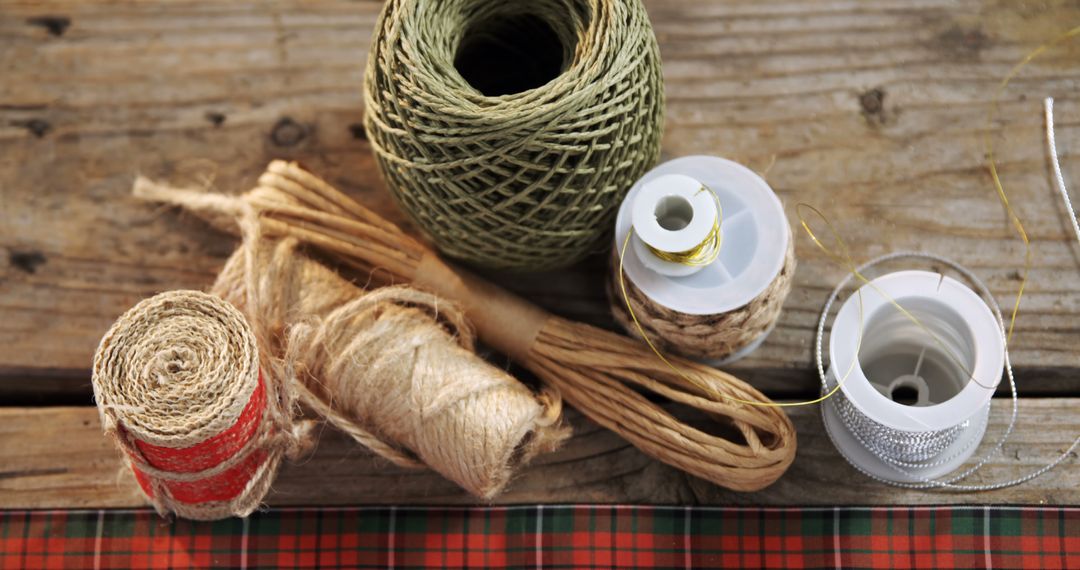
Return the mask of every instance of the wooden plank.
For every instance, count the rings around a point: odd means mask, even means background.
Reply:
[[[142,297],[167,289],[206,287],[234,244],[195,220],[136,203],[127,196],[135,173],[239,191],[247,188],[271,157],[296,158],[375,209],[402,221],[376,174],[361,125],[363,64],[380,3],[328,0],[275,2],[190,0],[173,4],[56,0],[0,3],[0,316],[0,394],[26,393],[25,378],[53,378],[51,389],[72,401],[86,397],[86,372],[98,339],[115,317]],[[729,156],[763,172],[783,198],[792,221],[799,201],[821,206],[848,239],[857,259],[906,248],[948,254],[974,269],[1006,304],[1017,289],[1022,250],[994,197],[984,163],[983,135],[994,136],[1004,179],[1035,243],[1035,267],[1017,326],[1013,355],[1026,393],[1078,393],[1073,373],[1080,359],[1080,291],[1075,286],[1079,252],[1049,183],[1042,140],[1041,96],[1058,96],[1058,136],[1066,178],[1080,187],[1079,41],[1051,52],[1024,72],[1004,96],[1000,119],[987,131],[985,122],[995,87],[1015,61],[1080,17],[1080,4],[1061,0],[1031,5],[993,0],[891,0],[869,3],[852,0],[649,0],[648,6],[661,46],[668,99],[664,157],[701,153]],[[827,291],[844,274],[796,231],[800,263],[793,292],[776,332],[737,370],[776,395],[812,392],[815,378],[808,371],[813,324]],[[540,278],[503,276],[498,279],[561,314],[610,326],[603,286],[606,258],[601,255],[570,271]]]
[[[793,467],[776,484],[761,492],[744,494],[727,491],[645,457],[618,437],[571,413],[575,434],[565,447],[524,469],[497,503],[560,503],[573,502],[724,505],[739,504],[918,504],[983,502],[987,503],[1072,504],[1080,503],[1080,469],[1076,468],[1075,455],[1054,471],[1018,487],[975,495],[958,493],[909,491],[881,485],[859,474],[840,457],[824,433],[817,407],[792,409],[792,416],[800,435],[800,448]],[[0,408],[0,508],[75,508],[124,507],[142,504],[136,484],[120,460],[119,452],[102,435],[94,408]],[[452,484],[429,472],[404,471],[373,457],[332,428],[325,429],[315,454],[282,470],[267,501],[271,506],[391,503],[459,504],[476,502]],[[1030,399],[1022,401],[1020,424],[1000,454],[993,458],[972,482],[1002,481],[1030,472],[1062,452],[1076,435],[1080,399]],[[996,400],[983,450],[1003,432],[1010,408],[1007,400]]]

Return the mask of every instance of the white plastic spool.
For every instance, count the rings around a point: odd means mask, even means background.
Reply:
[[[976,293],[955,279],[927,271],[899,271],[875,279],[845,301],[835,319],[829,341],[830,367],[827,377],[829,390],[846,374],[841,391],[857,411],[873,421],[893,429],[909,432],[942,431],[967,422],[971,422],[941,455],[944,460],[927,462],[926,467],[898,469],[866,448],[841,420],[834,401],[827,401],[823,411],[826,427],[838,450],[852,463],[874,477],[907,484],[940,477],[960,467],[974,452],[985,433],[988,406],[1004,369],[1005,349],[1001,328],[992,311]],[[954,357],[893,306],[885,294],[914,315],[954,353]],[[893,400],[901,386],[918,394],[911,405]],[[860,315],[859,294],[863,301]]]
[[[622,264],[627,278],[652,300],[672,310],[693,315],[720,314],[740,308],[761,294],[778,275],[783,266],[791,234],[781,201],[764,180],[746,167],[722,158],[707,156],[688,156],[663,163],[644,175],[631,189],[621,205],[616,221],[615,246],[620,251],[632,226],[635,232]],[[714,224],[717,213],[712,193],[699,191],[703,183],[715,194],[722,208],[721,247],[718,259],[706,266],[689,266],[662,260],[649,251],[646,243],[659,250],[674,253],[688,250],[702,242]],[[728,363],[739,359],[756,349],[768,336],[770,329],[745,348],[714,364]]]

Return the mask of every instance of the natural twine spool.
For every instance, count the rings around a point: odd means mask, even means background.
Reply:
[[[288,239],[273,247],[261,245],[254,250],[247,244],[230,258],[211,291],[248,310],[249,289],[258,290],[253,326],[257,329],[284,330],[284,359],[297,369],[295,388],[304,404],[374,452],[397,465],[410,468],[430,467],[477,497],[489,500],[502,491],[516,470],[539,453],[555,449],[570,432],[560,424],[561,399],[546,391],[538,397],[522,383],[473,354],[475,336],[459,308],[430,294],[402,286],[388,287],[365,293],[329,269],[295,251],[296,240]],[[248,279],[245,265],[253,254],[256,280]]]
[[[678,358],[662,361],[634,340],[604,330],[559,318],[469,273],[448,266],[426,246],[296,164],[274,161],[260,178],[258,187],[239,198],[160,185],[142,178],[135,182],[134,194],[142,199],[180,205],[221,228],[235,228],[236,212],[245,207],[258,211],[258,227],[269,235],[293,237],[372,278],[392,282],[413,282],[461,305],[483,341],[514,358],[591,419],[626,438],[646,454],[719,485],[742,491],[759,490],[776,480],[790,465],[797,449],[794,428],[785,414],[757,390],[724,371]],[[697,408],[724,425],[735,428],[737,435],[708,433],[680,421],[636,389],[647,390],[681,404]],[[749,405],[744,402],[760,402],[767,405]]]
[[[613,252],[608,289],[609,303],[615,318],[633,337],[641,338],[641,334],[627,310],[628,302],[650,341],[660,350],[696,359],[712,361],[728,358],[769,332],[779,317],[783,303],[790,291],[795,270],[794,240],[789,239],[782,268],[766,289],[748,303],[734,310],[718,314],[694,315],[673,310],[648,297],[630,278],[624,278],[626,298],[619,289],[619,252]],[[736,248],[738,244],[724,244]]]
[[[144,300],[120,317],[103,338],[94,359],[93,386],[104,431],[123,449],[141,487],[161,514],[172,512],[191,519],[216,519],[234,515],[245,516],[257,507],[268,489],[283,454],[296,444],[288,414],[288,400],[277,383],[261,376],[256,339],[241,313],[220,298],[194,291],[173,291]]]
[[[631,184],[658,160],[663,116],[663,88],[657,44],[641,0],[388,0],[378,21],[365,75],[365,126],[385,181],[403,207],[448,256],[491,267],[537,270],[568,265],[603,247],[617,207]]]

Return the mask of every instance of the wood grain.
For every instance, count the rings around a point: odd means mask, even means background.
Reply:
[[[523,471],[497,503],[570,503],[577,502],[677,504],[918,504],[970,502],[971,494],[907,491],[881,485],[859,474],[840,457],[824,433],[817,408],[795,408],[791,414],[800,435],[800,448],[793,467],[774,485],[758,493],[735,493],[686,475],[646,457],[618,437],[571,413],[576,434],[560,451],[543,457]],[[119,453],[102,434],[95,409],[82,407],[58,408],[0,408],[0,508],[126,507],[143,504],[135,481],[122,464]],[[436,474],[398,469],[364,451],[362,447],[330,428],[325,428],[315,454],[282,470],[267,501],[271,506],[394,503],[467,504],[476,501]],[[1075,436],[1075,411],[1080,405],[1079,399],[1029,399],[1022,402],[1020,424],[1004,448],[972,481],[991,482],[1013,478],[1035,469],[1061,453]],[[976,495],[981,503],[1068,504],[1080,503],[1080,473],[1073,458],[1049,474],[1019,487]],[[996,401],[983,450],[1001,434],[1009,415],[1008,402]]]
[[[295,158],[392,219],[403,221],[379,180],[361,128],[363,65],[379,2],[138,2],[0,2],[0,291],[0,393],[15,394],[26,375],[53,378],[50,387],[74,401],[86,395],[86,374],[96,342],[113,319],[139,299],[165,289],[206,287],[234,242],[181,215],[136,203],[127,196],[135,173],[238,191],[246,189],[271,157]],[[1079,44],[1052,51],[1025,71],[1004,95],[1000,117],[988,130],[985,122],[996,83],[1022,55],[1080,18],[1080,4],[1048,1],[1035,8],[1007,1],[713,1],[647,2],[662,49],[668,102],[664,157],[701,153],[731,157],[763,172],[783,198],[794,225],[797,202],[818,205],[835,221],[858,259],[906,248],[948,254],[977,271],[1005,304],[1016,292],[1022,250],[995,200],[984,163],[983,135],[996,141],[1004,179],[1035,243],[1035,266],[1017,326],[1013,355],[1027,393],[1077,393],[1069,379],[1080,358],[1078,254],[1048,180],[1041,131],[1040,98],[1058,97],[1058,138],[1067,179],[1080,180]],[[844,274],[797,232],[799,271],[781,323],[763,348],[736,369],[774,395],[806,394],[814,389],[809,367],[813,324],[827,291]],[[564,315],[612,327],[603,293],[605,255],[599,255],[571,271],[545,276],[500,276],[498,280]]]

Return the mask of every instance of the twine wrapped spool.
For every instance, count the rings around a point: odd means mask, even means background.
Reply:
[[[641,0],[388,0],[378,21],[365,75],[366,129],[385,181],[403,207],[445,254],[483,266],[535,270],[566,266],[601,248],[618,204],[633,182],[658,160],[663,116],[663,90],[658,47]]]
[[[632,336],[642,335],[627,309],[628,302],[638,322],[656,348],[714,364],[728,363],[743,357],[761,344],[774,326],[791,287],[796,264],[792,236],[780,201],[765,181],[750,170],[732,161],[710,156],[690,156],[669,161],[653,169],[634,185],[619,211],[616,227],[609,295],[613,315]],[[663,260],[656,252],[678,253],[700,244],[716,221],[721,234],[719,257],[702,267]],[[620,251],[628,244],[622,259],[626,297],[619,284]]]
[[[561,400],[548,390],[538,395],[505,372],[474,355],[474,335],[459,308],[428,293],[400,285],[364,292],[321,264],[295,251],[296,240],[284,240],[274,247],[250,243],[250,239],[230,258],[211,291],[245,309],[257,330],[288,330],[284,359],[299,370],[292,388],[298,391],[300,401],[378,455],[399,466],[409,468],[429,467],[485,501],[500,493],[517,470],[538,454],[556,449],[570,433],[561,423]],[[249,261],[253,264],[255,280],[245,273]],[[257,308],[248,307],[254,289]]]
[[[205,520],[246,515],[256,508],[268,489],[288,443],[285,416],[277,385],[261,375],[256,340],[240,312],[220,298],[194,291],[173,291],[144,300],[120,317],[102,340],[94,359],[93,386],[104,430],[124,450],[139,485],[161,515],[171,511],[185,518]]]

